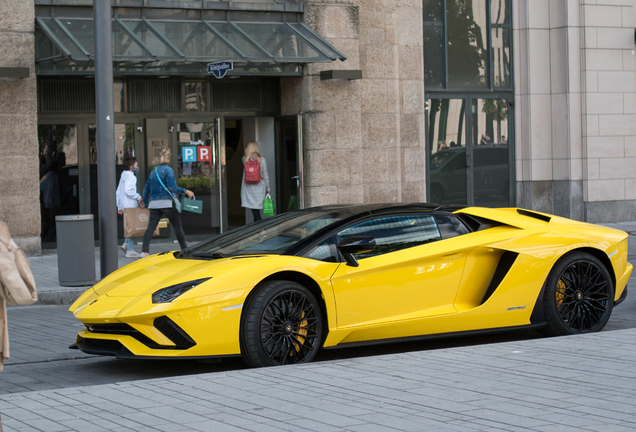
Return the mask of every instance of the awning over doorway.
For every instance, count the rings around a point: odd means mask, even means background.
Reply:
[[[113,42],[113,58],[114,62],[149,63],[160,62],[205,63],[221,61],[229,61],[243,63],[278,63],[288,64],[321,63],[347,59],[344,55],[301,22],[276,22],[188,21],[136,19],[116,19],[112,20]],[[93,19],[36,18],[38,26],[36,64],[61,61],[88,62],[94,61],[94,23]]]

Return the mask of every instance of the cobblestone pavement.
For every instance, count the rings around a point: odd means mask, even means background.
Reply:
[[[339,360],[273,368],[249,369],[102,385],[0,395],[5,431],[275,431],[287,430],[332,431],[632,431],[636,429],[636,328],[578,336],[539,339]]]

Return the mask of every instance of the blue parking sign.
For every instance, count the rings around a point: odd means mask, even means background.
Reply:
[[[192,146],[185,146],[183,147],[182,148],[182,162],[196,162],[197,160],[196,147]]]

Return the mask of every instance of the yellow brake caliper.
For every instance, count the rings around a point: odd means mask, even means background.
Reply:
[[[566,286],[562,279],[560,279],[557,284],[556,299],[556,305],[558,309],[561,305],[565,297],[565,294],[559,289],[564,289],[567,287]]]
[[[307,330],[306,328],[302,328],[298,330],[299,335],[306,336],[307,334]],[[299,327],[307,327],[309,321],[305,320],[299,324]],[[304,343],[305,339],[304,337],[298,336],[298,340],[302,345]],[[300,347],[297,342],[296,344],[295,342],[295,347],[297,352],[300,351]],[[303,312],[300,318],[304,318],[305,314],[305,312]]]

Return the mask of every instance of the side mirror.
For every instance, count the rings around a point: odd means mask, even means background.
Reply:
[[[358,267],[358,262],[352,254],[366,251],[370,251],[374,249],[376,245],[376,242],[374,238],[369,236],[354,236],[341,241],[337,246],[337,247],[343,255],[348,265],[355,267]]]

